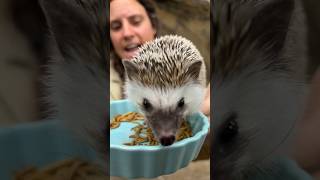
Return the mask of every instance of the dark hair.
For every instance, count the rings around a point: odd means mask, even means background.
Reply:
[[[156,10],[152,1],[153,0],[137,0],[144,8],[145,9],[153,27],[153,28],[157,30],[158,28],[158,19],[156,14]],[[110,42],[110,51],[112,54],[110,57],[114,58],[113,64],[115,69],[119,74],[122,80],[123,78],[124,80],[124,68],[121,60],[119,56],[115,53],[113,45],[111,41]],[[157,34],[157,31],[156,32]]]
[[[142,5],[145,9],[149,18],[154,29],[158,29],[158,19],[157,17],[155,8],[152,2],[150,1],[152,0],[138,0],[139,3],[142,4]]]

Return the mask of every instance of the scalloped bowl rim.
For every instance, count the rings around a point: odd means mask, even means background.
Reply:
[[[113,149],[127,151],[157,151],[166,149],[170,149],[179,148],[187,145],[188,144],[193,143],[200,140],[202,137],[207,135],[209,131],[210,125],[208,121],[208,119],[203,113],[199,112],[198,112],[194,114],[196,114],[200,115],[200,119],[202,120],[203,125],[201,129],[193,136],[174,143],[173,145],[169,146],[128,146],[124,145],[110,144],[110,149]],[[119,104],[124,102],[128,102],[128,100],[126,99],[124,100],[115,100],[111,101],[110,106],[111,108],[111,104]]]

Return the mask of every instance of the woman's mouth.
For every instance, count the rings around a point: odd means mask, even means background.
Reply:
[[[138,50],[138,47],[140,47],[140,44],[130,44],[126,46],[125,46],[124,50],[127,52],[134,52]]]

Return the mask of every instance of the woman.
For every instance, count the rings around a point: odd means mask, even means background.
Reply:
[[[124,68],[122,64],[122,59],[129,59],[134,56],[137,51],[139,46],[148,41],[152,40],[156,37],[157,31],[158,20],[155,13],[155,9],[152,3],[148,0],[111,0],[110,5],[110,37],[111,41],[110,45],[111,49],[110,72],[110,96],[111,100],[122,99],[123,97],[123,92],[124,72]]]

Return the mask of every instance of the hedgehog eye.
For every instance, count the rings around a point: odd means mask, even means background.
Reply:
[[[183,108],[185,104],[184,99],[185,98],[181,98],[178,103],[177,106],[179,108]]]
[[[143,106],[145,110],[149,111],[152,107],[151,103],[145,98],[143,100]]]
[[[232,141],[238,134],[239,128],[238,124],[236,120],[237,119],[237,115],[236,113],[232,113],[226,120],[225,123],[222,124],[221,130],[219,136],[221,143],[227,143]]]

